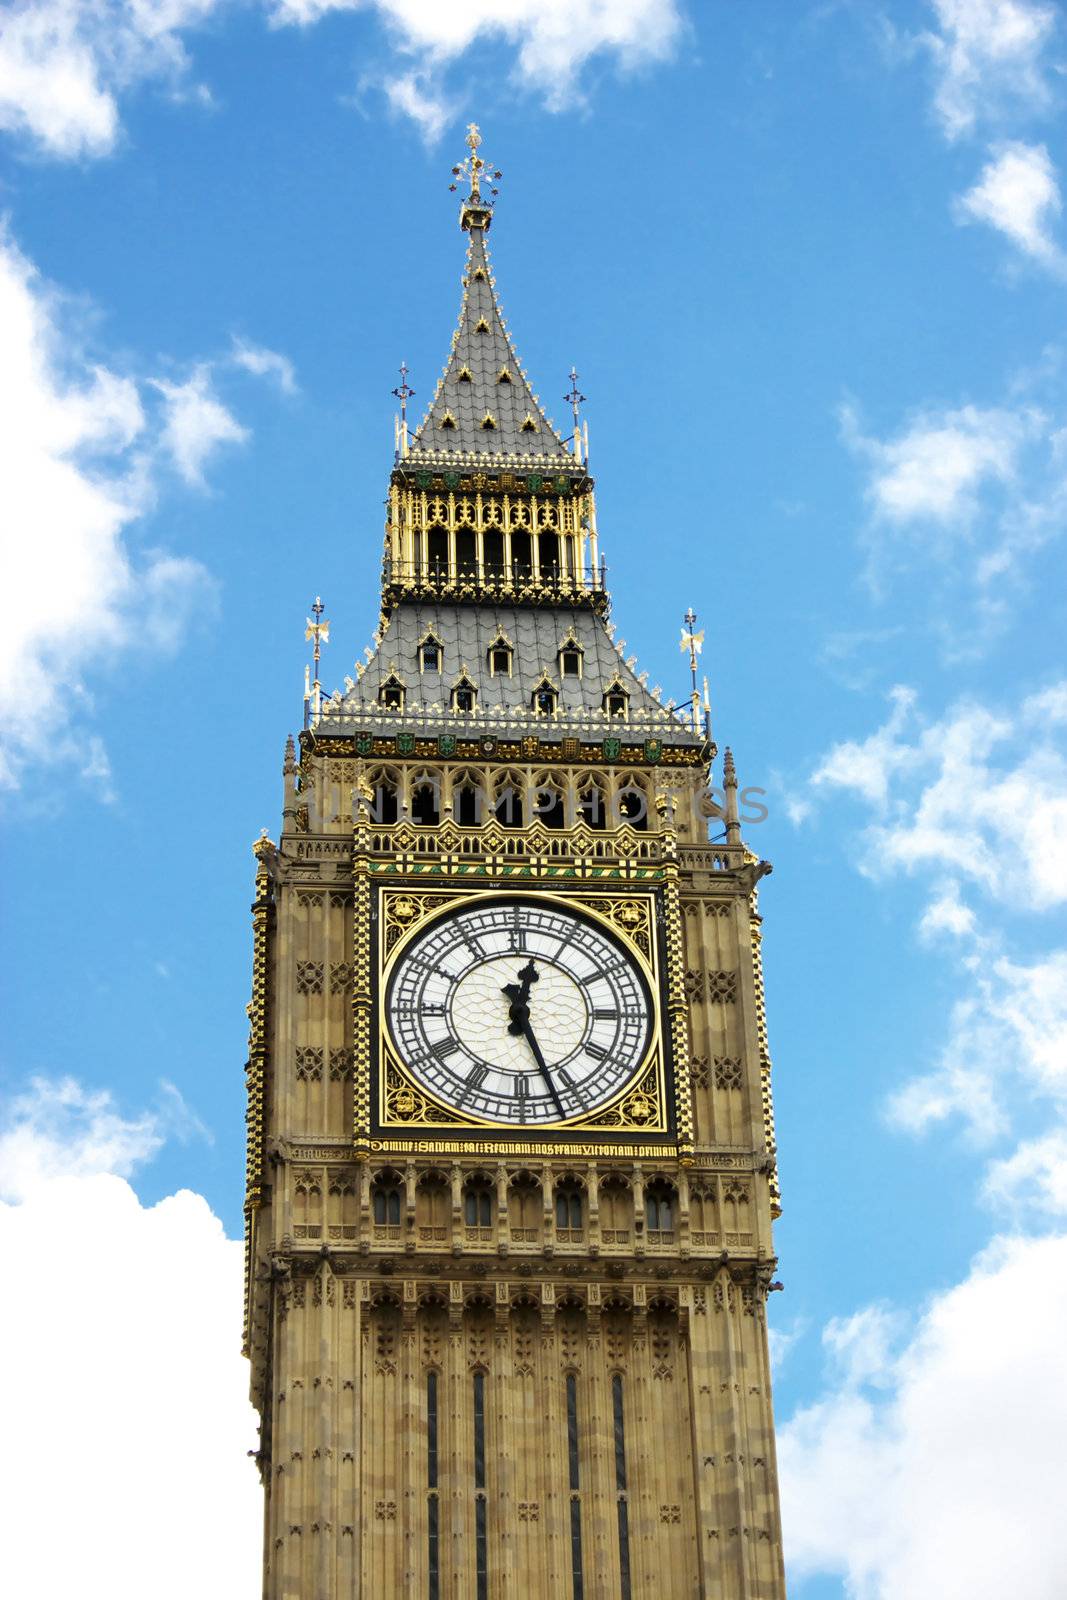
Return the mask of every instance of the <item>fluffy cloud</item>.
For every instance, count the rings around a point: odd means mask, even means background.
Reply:
[[[224,0],[89,0],[24,0],[9,13],[0,34],[0,128],[28,135],[42,149],[60,158],[81,158],[105,155],[114,148],[120,132],[118,96],[139,82],[156,76],[177,80],[189,67],[181,33],[202,24]]]
[[[153,380],[154,387],[163,395],[165,414],[162,433],[162,444],[182,478],[191,486],[203,487],[205,465],[224,443],[243,443],[248,437],[248,433],[221,401],[215,391],[211,366],[202,362],[184,383],[177,384],[161,379]]]
[[[1022,1141],[1010,1156],[991,1163],[985,1179],[984,1197],[989,1205],[999,1212],[1008,1212],[1019,1218],[1044,1214],[1067,1215],[1067,1129],[1057,1128],[1042,1136]]]
[[[247,1400],[247,1367],[238,1354],[243,1254],[201,1197],[184,1190],[150,1207],[143,1206],[125,1177],[155,1152],[166,1130],[159,1112],[125,1119],[106,1094],[88,1092],[69,1082],[39,1082],[7,1108],[0,1134],[0,1165],[7,1201],[0,1201],[0,1250],[24,1310],[0,1322],[3,1370],[18,1374],[5,1399],[5,1437],[19,1472],[7,1475],[5,1568],[11,1592],[60,1594],[85,1587],[85,1573],[107,1574],[107,1592],[117,1600],[143,1596],[147,1571],[161,1600],[178,1600],[195,1591],[251,1598],[259,1593],[260,1491],[247,1451],[256,1447],[255,1416]],[[62,1240],[59,1254],[42,1249],[42,1240]],[[62,1502],[61,1530],[57,1531],[57,1494]],[[90,1472],[77,1470],[79,1459],[92,1461]]]
[[[234,338],[231,358],[234,365],[254,375],[275,381],[282,393],[289,395],[296,394],[297,386],[293,363],[288,357],[280,353],[244,340]]]
[[[918,563],[950,562],[954,579],[967,577],[981,621],[996,625],[1010,609],[1014,586],[1025,579],[1027,562],[1040,547],[1061,535],[1067,516],[1067,449],[1064,432],[1051,421],[1052,409],[1062,403],[1060,374],[1036,370],[1019,376],[1007,404],[996,406],[925,407],[896,431],[879,438],[864,428],[854,404],[841,408],[843,441],[865,469],[864,496],[870,511],[863,537],[868,550],[868,578],[880,583],[892,572]],[[1051,403],[1048,413],[1027,399],[1042,387]],[[971,553],[966,564],[960,560],[963,550]]]
[[[798,1412],[780,1431],[779,1450],[786,1543],[792,1574],[843,1573],[851,1600],[906,1600],[936,1595],[946,1600],[987,1600],[1014,1591],[1032,1600],[1060,1600],[1067,1565],[1067,1523],[1061,1514],[1061,1444],[1067,1424],[1067,1371],[1061,1358],[1062,1329],[1067,1312],[1067,1239],[1000,1238],[977,1258],[966,1281],[934,1299],[910,1331],[902,1318],[872,1307],[826,1330],[832,1378],[822,1399]]]
[[[1052,912],[1067,903],[1067,683],[1059,682],[1007,709],[963,701],[938,720],[925,720],[911,692],[894,690],[889,717],[868,739],[844,742],[830,750],[812,777],[816,789],[850,792],[868,807],[872,817],[862,835],[861,870],[881,881],[900,875],[916,876],[929,885],[918,933],[931,948],[945,943],[961,977],[961,993],[950,1011],[944,1042],[935,1060],[892,1095],[887,1110],[891,1122],[915,1134],[954,1118],[980,1143],[1015,1139],[1014,1152],[996,1155],[986,1174],[985,1197],[991,1203],[1018,1206],[1024,1197],[1053,1212],[1067,1196],[1067,950],[1056,948],[1021,960],[1008,950],[1000,930],[1009,915]],[[981,917],[975,901],[997,907],[995,919]],[[1029,1125],[1037,1118],[1047,1125],[1036,1137]]]
[[[1033,413],[965,406],[954,410],[920,412],[897,437],[883,440],[863,435],[854,408],[846,405],[841,414],[843,436],[851,449],[871,464],[866,496],[878,517],[897,525],[923,520],[951,528],[965,526],[979,510],[979,492],[987,483],[1008,484],[1014,478],[1021,448],[1043,420]]]
[[[956,221],[984,223],[1003,233],[1019,250],[1050,270],[1062,273],[1067,263],[1051,234],[1051,226],[1063,208],[1055,171],[1046,148],[1015,142],[1000,147],[992,159],[983,169],[978,182],[955,203]]]
[[[963,701],[937,721],[923,719],[911,690],[894,689],[890,714],[883,726],[863,740],[843,742],[830,750],[812,776],[815,786],[849,791],[874,806],[875,816],[864,836],[863,870],[874,877],[929,871],[969,881],[1005,906],[1026,905],[1040,910],[1067,903],[1067,739],[1047,708],[1060,703],[1064,684],[1057,684],[1008,711]],[[1005,848],[1006,819],[1010,819],[1010,849]]]
[[[970,990],[953,1006],[946,1043],[932,1071],[913,1078],[888,1102],[889,1119],[910,1132],[920,1133],[953,1116],[960,1118],[975,1137],[986,1142],[1010,1131],[1015,1116],[1028,1114],[1039,1101],[1050,1105],[1057,1119],[1067,1108],[1067,951],[1055,950],[1046,958],[1024,963],[988,953],[980,940],[967,964]],[[987,1199],[1007,1198],[1028,1185],[1055,1195],[1058,1182],[1067,1185],[1067,1166],[1058,1177],[1048,1169],[1048,1160],[1063,1153],[1063,1141],[1056,1138],[1051,1145],[1043,1140],[994,1164],[986,1178]]]
[[[135,382],[78,356],[76,339],[64,334],[62,306],[8,236],[0,233],[0,462],[0,491],[6,532],[0,555],[0,786],[15,786],[27,761],[49,754],[71,758],[88,777],[106,780],[106,758],[99,743],[73,730],[90,704],[84,671],[132,641],[132,611],[145,605],[157,645],[174,642],[177,620],[211,587],[205,570],[196,562],[156,552],[133,558],[125,532],[150,505],[150,428]]]
[[[257,0],[272,24],[310,26],[331,12],[373,10],[385,27],[399,62],[379,79],[393,108],[414,118],[427,138],[437,138],[450,114],[450,104],[439,74],[479,40],[501,39],[516,50],[515,77],[540,93],[552,110],[575,104],[582,69],[595,55],[612,55],[624,69],[661,59],[669,52],[681,26],[675,0],[456,0],[448,6],[429,0]],[[27,136],[42,150],[58,158],[100,157],[112,151],[121,135],[120,98],[146,79],[165,79],[174,87],[185,79],[191,66],[183,37],[236,4],[231,0],[23,0],[0,33],[0,128]]]
[[[973,130],[979,118],[1015,105],[1030,109],[1047,104],[1049,96],[1042,54],[1055,35],[1057,23],[1055,6],[1030,0],[931,0],[939,29],[922,34],[922,41],[934,59],[939,73],[934,105],[945,134],[950,140]]]

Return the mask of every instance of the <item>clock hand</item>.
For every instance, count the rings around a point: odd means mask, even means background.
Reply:
[[[511,1000],[509,1027],[508,1032],[517,1036],[522,1035],[524,1026],[529,1016],[529,994],[532,983],[539,981],[540,976],[532,959],[517,973],[521,984],[507,984],[502,987],[502,992]]]
[[[539,1070],[547,1085],[551,1096],[561,1120],[565,1119],[566,1114],[560,1100],[556,1086],[551,1076],[529,1019],[528,1008],[527,1007],[525,1020],[520,1030],[527,1041]]]

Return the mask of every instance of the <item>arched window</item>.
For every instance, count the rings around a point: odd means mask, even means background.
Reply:
[[[467,1228],[490,1229],[492,1225],[493,1191],[487,1180],[476,1178],[468,1181],[464,1193],[464,1219]]]
[[[543,679],[534,690],[532,698],[532,708],[537,714],[551,715],[556,711],[558,700],[557,692],[547,679]]]
[[[476,708],[477,692],[475,685],[468,677],[464,676],[452,689],[452,706],[456,711],[465,712],[471,712]]]
[[[536,1243],[540,1238],[542,1207],[542,1196],[540,1184],[532,1174],[520,1173],[512,1181],[508,1196],[509,1221],[512,1240],[518,1243]]]
[[[580,1185],[566,1180],[557,1187],[555,1201],[557,1234],[566,1241],[581,1236],[583,1225],[583,1197]]]
[[[647,1185],[645,1192],[646,1225],[650,1233],[670,1234],[674,1227],[675,1197],[672,1187],[661,1179]]]
[[[567,678],[581,678],[582,672],[582,647],[577,641],[573,634],[569,634],[561,644],[558,659],[560,663],[560,677]]]
[[[497,821],[507,828],[519,828],[523,826],[524,814],[522,780],[515,773],[507,773],[498,781],[495,791],[494,815]]]
[[[440,528],[432,528],[429,534],[429,556],[430,574],[432,578],[439,582],[447,578],[448,566],[448,536],[446,531]]]
[[[373,800],[371,804],[371,820],[378,824],[393,824],[398,820],[399,808],[399,793],[397,779],[391,771],[381,770],[371,773],[369,781],[373,791]]]
[[[488,578],[499,580],[504,575],[504,551],[503,534],[500,529],[490,528],[483,531],[483,561],[485,574]]]
[[[443,650],[440,642],[434,635],[428,635],[423,641],[420,647],[420,664],[422,672],[440,672],[443,661]]]
[[[619,822],[626,823],[638,831],[648,831],[648,808],[646,796],[641,789],[633,785],[629,785],[620,789],[616,797],[616,809]]]
[[[565,808],[562,788],[553,780],[543,777],[538,783],[534,791],[533,811],[536,818],[549,828],[560,829],[565,826]]]
[[[375,1181],[372,1199],[373,1220],[376,1226],[399,1226],[401,1217],[401,1196],[399,1182],[390,1174],[384,1174]]]
[[[482,818],[482,793],[480,784],[472,777],[466,776],[453,783],[453,813],[455,822],[462,827],[475,827],[480,825]]]
[[[599,1187],[599,1200],[601,1241],[605,1246],[628,1244],[630,1240],[633,1216],[633,1204],[630,1190],[620,1179],[608,1177]]]
[[[540,578],[543,583],[557,582],[559,574],[559,538],[555,532],[541,532],[538,536],[538,557]]]
[[[581,792],[579,800],[579,807],[582,817],[589,827],[598,831],[606,827],[607,814],[604,787],[595,780],[591,780]]]
[[[531,539],[529,532],[513,529],[511,538],[513,574],[516,581],[528,580],[532,572]]]
[[[512,669],[513,652],[510,644],[504,637],[499,637],[491,644],[487,653],[487,662],[491,676],[510,676]]]
[[[460,528],[456,534],[456,559],[458,574],[461,580],[473,580],[477,574],[476,539],[474,531],[468,528]]]
[[[378,697],[380,705],[386,708],[398,710],[403,710],[405,690],[403,685],[395,675],[391,675],[380,687]]]
[[[411,818],[414,823],[426,826],[436,826],[440,820],[439,797],[439,788],[436,780],[425,778],[415,784],[411,793]]]

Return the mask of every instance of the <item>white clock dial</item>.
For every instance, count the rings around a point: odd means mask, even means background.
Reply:
[[[439,1100],[476,1120],[524,1125],[558,1123],[589,1114],[615,1097],[640,1069],[647,1053],[651,1028],[650,994],[638,965],[621,944],[599,924],[559,903],[520,898],[478,902],[437,919],[400,954],[387,990],[386,1009],[394,1044],[408,1071]]]

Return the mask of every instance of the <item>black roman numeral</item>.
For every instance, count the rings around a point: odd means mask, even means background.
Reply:
[[[459,1049],[459,1041],[450,1037],[431,1045],[431,1053],[441,1061]]]
[[[606,1057],[608,1053],[606,1049],[593,1041],[588,1041],[585,1046],[585,1053],[597,1060],[602,1060]]]
[[[488,1069],[485,1065],[479,1064],[471,1068],[465,1080],[466,1086],[470,1089],[475,1090],[481,1087],[485,1080],[488,1074]]]

